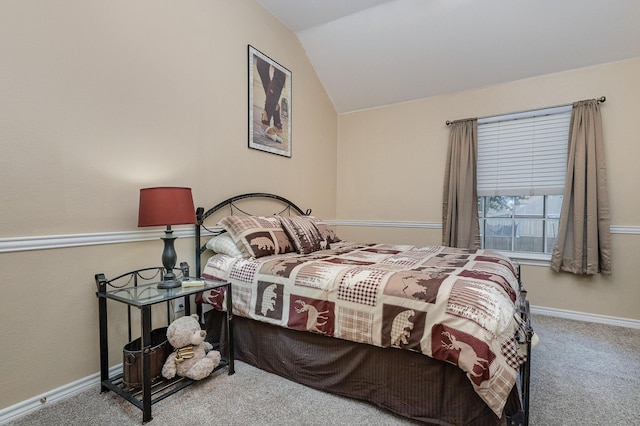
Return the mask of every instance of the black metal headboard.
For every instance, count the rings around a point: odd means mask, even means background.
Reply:
[[[280,214],[286,211],[292,210],[301,215],[311,215],[311,209],[303,210],[294,203],[284,197],[268,193],[247,193],[245,194],[237,195],[227,199],[217,204],[213,207],[205,211],[203,207],[196,208],[196,216],[197,222],[195,226],[195,243],[196,265],[197,277],[200,277],[201,271],[201,256],[206,248],[201,242],[201,230],[204,226],[203,223],[205,219],[220,210],[228,206],[237,210],[245,214],[251,215],[240,208],[233,203],[241,200],[251,198],[265,198],[277,200],[283,205],[283,209],[279,212],[273,214]]]

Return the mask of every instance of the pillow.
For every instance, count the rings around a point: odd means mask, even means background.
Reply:
[[[288,217],[284,216],[280,218],[283,227],[296,248],[296,251],[300,254],[308,254],[323,249],[329,249],[329,243],[325,240],[316,226],[308,217],[299,216],[293,217]]]
[[[342,241],[336,234],[334,230],[329,227],[326,223],[322,221],[318,218],[314,216],[304,216],[314,223],[314,224],[322,236],[324,240],[325,240],[329,243],[334,243]]]
[[[233,257],[242,257],[243,253],[238,248],[235,243],[231,237],[228,233],[224,233],[211,238],[206,244],[206,248],[211,250],[216,253],[223,254]]]
[[[276,217],[240,216],[227,216],[217,224],[227,231],[237,247],[244,255],[257,258],[269,255],[286,253],[294,251],[294,246],[283,229],[280,220]]]

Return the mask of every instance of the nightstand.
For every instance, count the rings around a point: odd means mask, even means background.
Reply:
[[[171,301],[180,298],[185,297],[185,316],[190,314],[190,298],[197,293],[214,289],[225,289],[227,311],[226,318],[228,355],[224,356],[215,371],[227,366],[229,375],[234,374],[234,361],[231,284],[227,282],[205,280],[204,285],[195,287],[181,287],[170,289],[157,289],[157,282],[138,285],[138,278],[141,272],[150,271],[163,271],[154,267],[130,272],[108,281],[103,274],[96,274],[96,279],[99,315],[101,392],[113,391],[142,410],[144,423],[152,419],[151,408],[153,404],[192,384],[195,381],[182,377],[167,380],[162,377],[152,383],[151,373],[152,321],[152,304],[167,303],[167,318],[171,318]],[[107,299],[126,304],[128,313],[129,340],[131,341],[131,307],[136,308],[140,311],[142,374],[142,388],[132,388],[123,383],[123,372],[110,377],[109,366]],[[117,287],[114,282],[126,281],[125,287],[107,291],[108,286]]]

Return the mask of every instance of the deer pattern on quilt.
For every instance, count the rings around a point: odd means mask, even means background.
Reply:
[[[312,305],[306,304],[306,302],[302,300],[296,300],[295,303],[298,307],[295,308],[296,312],[300,313],[307,312],[307,321],[306,328],[308,331],[312,331],[322,333],[322,331],[317,327],[321,327],[326,324],[328,319],[327,314],[330,311],[326,310],[320,312]]]
[[[476,338],[468,334],[442,324],[435,324],[432,330],[432,351],[433,357],[456,365],[468,374],[469,379],[477,386],[490,378],[489,366],[496,357],[487,344]]]
[[[334,304],[329,302],[308,298],[292,296],[292,300],[288,325],[291,328],[305,331],[309,331],[321,334],[333,335],[334,331]]]

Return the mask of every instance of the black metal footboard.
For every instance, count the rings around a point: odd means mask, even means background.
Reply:
[[[534,333],[531,323],[530,306],[527,297],[527,292],[522,283],[520,265],[517,265],[517,273],[519,289],[519,296],[517,312],[522,322],[520,331],[517,336],[519,345],[525,345],[526,358],[525,362],[521,365],[519,373],[519,383],[518,383],[520,394],[521,410],[517,413],[507,419],[508,426],[528,426],[529,422],[530,396],[530,379],[531,357],[532,338]]]

